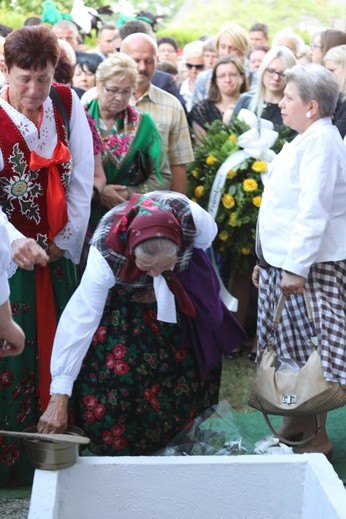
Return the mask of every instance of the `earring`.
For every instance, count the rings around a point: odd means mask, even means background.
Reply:
[[[307,111],[309,112],[306,112],[306,116],[308,119],[311,118],[311,112]]]

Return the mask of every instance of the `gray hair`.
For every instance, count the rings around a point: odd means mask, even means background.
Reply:
[[[202,49],[203,47],[203,52],[210,51],[215,52],[216,54],[215,37],[213,36],[211,36],[201,43],[203,43]]]
[[[321,117],[330,117],[333,115],[339,95],[339,88],[336,79],[333,74],[321,65],[315,64],[309,64],[305,65],[296,65],[285,73],[287,83],[293,82],[297,89],[299,97],[306,103],[313,100],[318,103],[319,110]]]
[[[129,56],[125,53],[119,52],[107,58],[101,62],[97,69],[95,74],[96,80],[102,83],[107,80],[114,77],[120,81],[122,81],[125,79],[129,79],[132,88],[136,88],[137,85],[138,75],[136,62]]]
[[[136,257],[144,255],[147,256],[158,257],[156,256],[172,257],[176,256],[179,250],[178,245],[168,239],[164,238],[154,238],[145,241],[141,243],[134,249],[134,253]]]
[[[291,44],[294,48],[294,50],[289,46],[290,49],[296,56],[300,54],[302,50],[304,45],[304,41],[302,37],[289,28],[284,28],[276,33],[273,37],[272,43],[272,47],[279,46],[283,45],[283,41],[289,40]]]
[[[199,40],[195,40],[188,43],[184,46],[182,58],[185,59],[199,57],[203,57],[203,42]]]
[[[52,29],[54,33],[56,28],[63,30],[72,30],[76,37],[77,35],[78,37],[79,33],[78,28],[74,22],[70,20],[62,19],[64,20],[60,20],[53,25],[52,28]]]
[[[252,99],[250,103],[249,109],[254,112],[257,116],[261,116],[264,108],[266,92],[266,88],[264,84],[263,79],[266,70],[272,61],[276,59],[280,59],[284,66],[285,70],[286,70],[294,66],[297,62],[296,58],[291,50],[284,46],[276,46],[267,52],[262,62],[258,72],[258,79],[257,88]]]

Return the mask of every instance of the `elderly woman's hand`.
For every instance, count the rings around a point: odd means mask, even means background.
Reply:
[[[256,288],[259,288],[260,269],[261,268],[257,265],[255,265],[255,266],[252,273],[252,282]]]
[[[101,204],[108,209],[110,209],[119,204],[126,201],[130,197],[126,186],[120,185],[109,184],[105,186],[100,194]]]
[[[67,395],[57,394],[52,395],[49,403],[45,411],[41,417],[38,424],[38,432],[43,433],[63,433],[67,429],[68,423],[68,415],[67,411],[68,401],[69,397]]]
[[[287,297],[293,294],[302,294],[304,290],[304,286],[305,278],[303,277],[289,272],[283,271],[282,279],[280,285],[283,292]]]
[[[26,270],[33,270],[34,265],[46,266],[49,260],[48,256],[44,250],[34,239],[30,238],[20,238],[13,241],[11,245],[12,257],[13,261],[20,267]]]

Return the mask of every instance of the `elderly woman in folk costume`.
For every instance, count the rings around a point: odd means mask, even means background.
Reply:
[[[65,311],[58,327],[52,360],[52,372],[51,401],[39,424],[40,432],[61,432],[66,429],[68,421],[67,409],[74,382],[81,425],[91,440],[91,451],[98,455],[148,455],[163,447],[193,419],[205,409],[217,402],[220,381],[222,352],[229,352],[243,340],[244,332],[219,298],[219,286],[213,269],[204,251],[215,237],[216,225],[213,219],[206,211],[183,195],[166,191],[155,191],[144,195],[134,194],[128,203],[119,205],[107,213],[101,221],[92,239],[87,265],[80,284]]]
[[[68,86],[55,84],[54,91],[52,85],[55,67],[60,53],[57,37],[49,28],[42,26],[24,27],[14,31],[5,39],[5,60],[7,84],[0,92],[1,131],[0,148],[0,202],[9,222],[7,226],[12,248],[12,256],[17,268],[10,281],[12,310],[16,321],[24,330],[26,337],[26,346],[21,356],[0,361],[1,399],[0,429],[22,430],[37,423],[48,402],[50,378],[49,368],[51,349],[58,319],[65,305],[77,284],[76,264],[78,264],[89,217],[94,167],[91,132],[83,109],[78,98]],[[33,473],[19,442],[0,438],[0,486],[12,481],[22,484],[30,483]],[[55,94],[54,104],[51,97]]]

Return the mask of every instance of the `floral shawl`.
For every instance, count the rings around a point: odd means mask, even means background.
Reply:
[[[162,145],[159,133],[155,125],[149,115],[140,111],[139,108],[128,106],[124,111],[117,115],[116,121],[112,129],[105,135],[100,129],[100,122],[98,102],[96,98],[86,107],[89,114],[95,122],[95,127],[100,136],[103,146],[102,154],[103,160],[103,164],[107,179],[107,184],[115,183],[126,184],[126,180],[120,181],[122,174],[132,163],[136,152],[139,150],[147,156],[154,165],[154,169],[158,178],[161,178],[160,169],[160,161]]]

